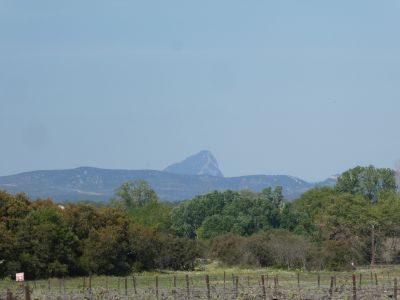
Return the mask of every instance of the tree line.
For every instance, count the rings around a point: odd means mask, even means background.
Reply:
[[[72,203],[61,206],[48,199],[31,200],[24,194],[13,195],[0,190],[0,275],[5,278],[23,270],[28,278],[37,278],[86,275],[90,274],[121,275],[155,269],[192,270],[196,267],[200,258],[214,260],[224,265],[245,266],[272,266],[284,268],[322,269],[339,270],[349,268],[354,264],[396,263],[400,262],[400,198],[397,190],[394,170],[369,166],[350,169],[338,177],[335,187],[316,187],[306,192],[292,202],[285,201],[281,187],[267,188],[258,193],[249,191],[216,191],[176,204],[161,202],[148,184],[143,181],[125,182],[115,193],[115,197],[102,207],[89,203]]]

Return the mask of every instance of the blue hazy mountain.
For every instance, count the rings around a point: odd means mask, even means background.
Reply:
[[[211,152],[207,150],[204,150],[196,154],[188,157],[182,161],[171,165],[165,168],[164,171],[177,174],[196,175],[205,175],[223,177],[221,170],[219,168],[217,161]]]
[[[204,151],[190,157],[179,163],[167,167],[166,171],[146,170],[127,170],[105,169],[86,167],[81,167],[73,169],[57,170],[34,171],[0,177],[0,188],[12,193],[23,192],[32,198],[52,198],[57,201],[66,201],[87,200],[102,201],[110,199],[114,194],[115,190],[123,183],[129,180],[136,180],[141,179],[147,181],[152,188],[156,191],[160,199],[170,201],[177,201],[189,199],[195,196],[213,191],[234,190],[241,190],[245,189],[258,192],[267,187],[282,186],[284,195],[289,200],[294,198],[316,185],[333,185],[333,179],[318,183],[310,183],[292,176],[280,175],[257,175],[234,177],[223,177],[217,162],[210,152]]]

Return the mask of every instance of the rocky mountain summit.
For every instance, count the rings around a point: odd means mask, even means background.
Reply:
[[[218,165],[217,161],[211,152],[207,150],[203,150],[203,151],[188,157],[182,161],[171,165],[165,168],[164,171],[170,173],[192,175],[207,175],[211,176],[224,177]]]

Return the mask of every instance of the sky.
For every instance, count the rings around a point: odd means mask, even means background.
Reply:
[[[244,0],[160,1],[43,0],[31,1],[0,0],[0,176],[33,170],[74,168],[80,166],[128,169],[161,169],[203,149],[209,149],[215,156],[225,177],[255,174],[288,174],[310,181],[319,181],[355,166],[372,164],[378,167],[393,167],[400,158],[399,120],[400,104],[400,2],[395,0],[375,1],[364,0],[344,1],[289,1]]]

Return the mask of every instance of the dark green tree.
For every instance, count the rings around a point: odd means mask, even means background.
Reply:
[[[19,256],[18,259],[21,265],[21,269],[25,272],[28,278],[33,278],[55,276],[62,276],[68,274],[70,265],[74,262],[74,249],[77,242],[77,238],[71,231],[65,222],[61,211],[57,206],[41,208],[30,212],[19,227],[16,236]]]

